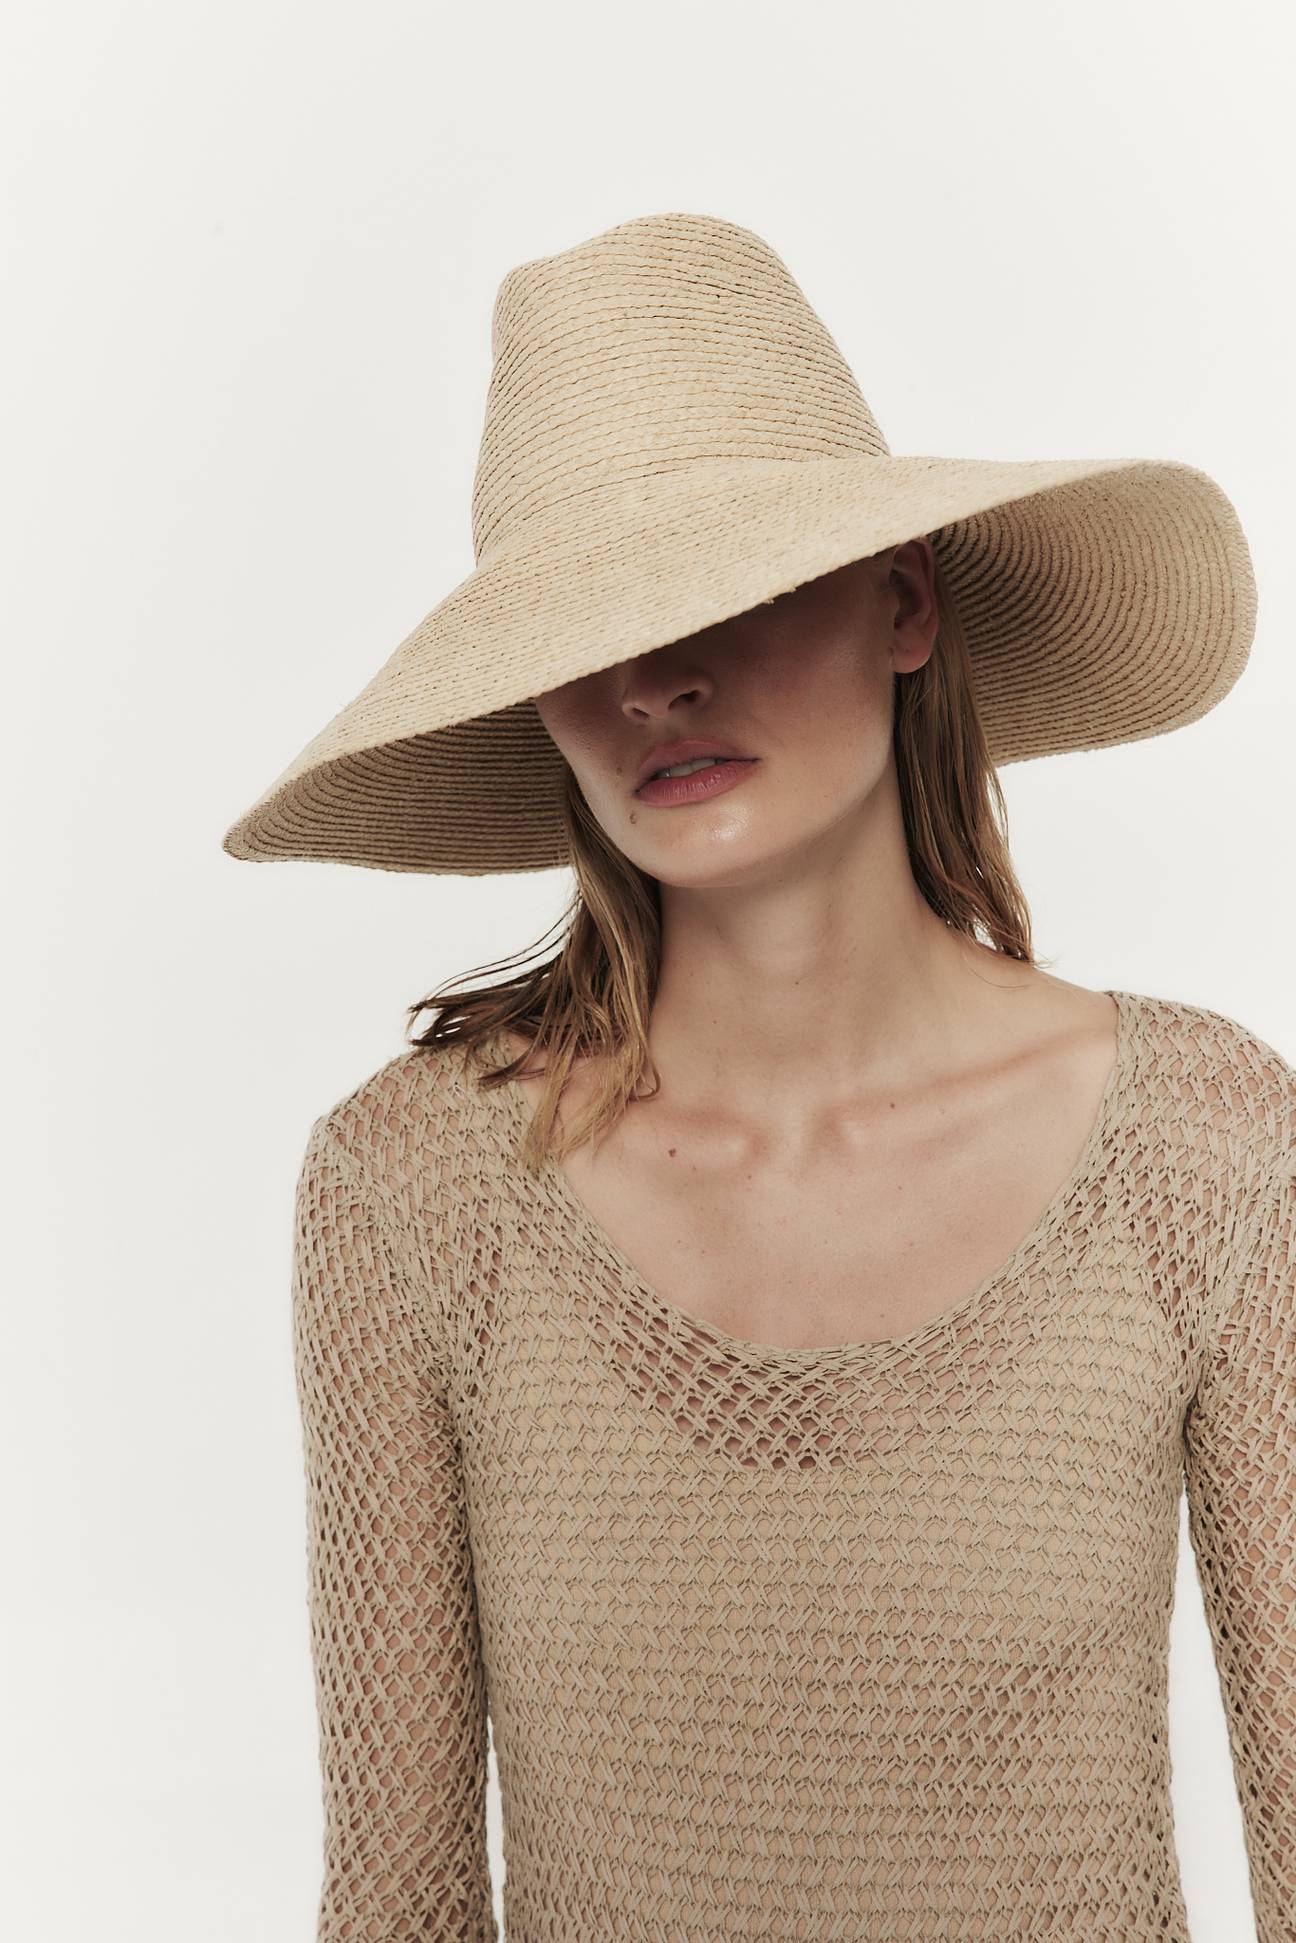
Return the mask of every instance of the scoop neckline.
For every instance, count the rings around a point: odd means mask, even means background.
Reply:
[[[594,1217],[555,1158],[546,1154],[539,1176],[522,1175],[527,1183],[548,1194],[552,1205],[566,1217],[574,1234],[615,1272],[622,1300],[677,1332],[684,1331],[727,1360],[795,1371],[860,1362],[873,1363],[906,1358],[933,1340],[951,1333],[1009,1285],[1021,1264],[1047,1244],[1084,1195],[1095,1175],[1110,1134],[1114,1131],[1133,1064],[1136,994],[1115,988],[1099,988],[1116,1006],[1115,1053],[1093,1120],[1071,1170],[1008,1256],[956,1302],[904,1333],[825,1345],[786,1347],[739,1336],[690,1313],[649,1284],[625,1252]],[[527,1124],[528,1098],[519,1080],[502,1080],[498,1089],[507,1095],[511,1131],[519,1139]]]

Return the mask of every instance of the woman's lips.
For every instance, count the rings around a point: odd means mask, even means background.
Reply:
[[[634,792],[636,800],[657,806],[688,803],[710,798],[738,786],[747,779],[758,763],[758,758],[720,758],[710,766],[682,776],[651,779]]]

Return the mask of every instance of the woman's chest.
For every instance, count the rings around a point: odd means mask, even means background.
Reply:
[[[1065,1194],[1094,1123],[1094,1099],[1080,1092],[1071,1103],[1042,1100],[1009,1121],[936,1123],[854,1142],[826,1140],[797,1166],[764,1160],[730,1166],[707,1164],[667,1136],[611,1139],[601,1149],[576,1148],[556,1164],[555,1184],[593,1249],[604,1244],[646,1289],[687,1316],[736,1340],[789,1350],[901,1339],[955,1309],[1008,1263]]]
[[[930,1339],[925,1356],[779,1359],[732,1355],[620,1306],[555,1304],[514,1328],[463,1377],[462,1440],[477,1580],[488,1641],[532,1639],[550,1668],[556,1641],[576,1680],[625,1643],[703,1684],[735,1636],[785,1678],[849,1649],[853,1665],[890,1654],[905,1666],[916,1631],[930,1654],[1011,1670],[1047,1661],[1062,1679],[1095,1652],[1126,1644],[1164,1608],[1175,1565],[1182,1401],[1173,1338],[1135,1292],[1082,1302],[1049,1323],[1038,1309],[989,1307],[969,1341]]]

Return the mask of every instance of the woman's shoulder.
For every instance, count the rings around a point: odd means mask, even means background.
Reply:
[[[474,1050],[453,1042],[424,1046],[411,1044],[370,1072],[317,1114],[308,1134],[308,1150],[321,1142],[343,1151],[355,1170],[405,1208],[426,1200],[445,1184],[465,1185],[475,1163],[489,1165],[488,1096],[477,1082]]]
[[[1135,1008],[1138,1045],[1137,1075],[1141,1099],[1166,1131],[1195,1129],[1236,1158],[1267,1159],[1275,1153],[1289,1151],[1296,1138],[1296,1068],[1286,1054],[1247,1022],[1202,1002],[1162,995],[1130,993],[1121,995]]]

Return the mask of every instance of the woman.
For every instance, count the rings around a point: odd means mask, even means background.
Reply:
[[[502,1793],[509,1943],[615,1939],[1187,1939],[1169,1799],[1165,1657],[1183,1485],[1228,1718],[1261,1943],[1296,1926],[1296,1441],[1296,1070],[1246,1027],[1200,1005],[1070,984],[1041,969],[1000,828],[994,763],[1164,731],[1213,707],[1242,668],[1255,609],[1244,543],[1221,491],[1200,472],[1148,461],[984,462],[892,459],[834,345],[772,251],[735,225],[684,215],[640,219],[505,279],[473,514],[478,567],[225,838],[233,855],[326,857],[382,868],[471,871],[571,863],[578,891],[560,950],[534,970],[428,999],[433,1025],[313,1123],[297,1188],[293,1311],[308,1490],[311,1616],[326,1824],[318,1937],[496,1938],[483,1821],[489,1716]]]

